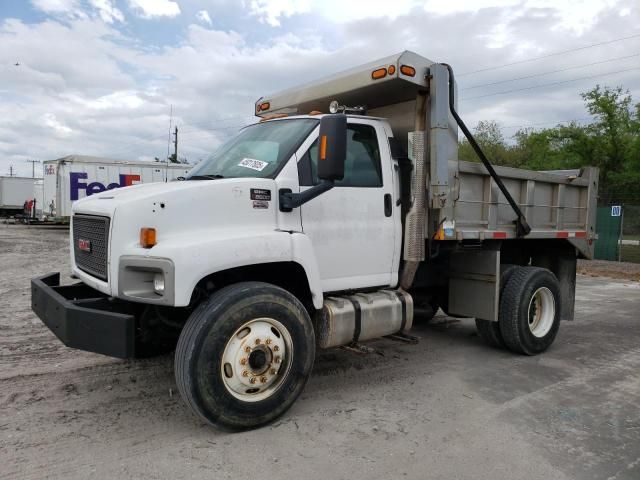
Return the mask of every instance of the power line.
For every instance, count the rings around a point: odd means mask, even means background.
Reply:
[[[556,121],[546,122],[540,122],[528,124],[518,125],[501,126],[500,129],[521,128],[531,127],[545,125],[557,125],[565,123],[576,122],[580,122],[580,121],[593,119],[592,115],[587,117],[575,118],[573,119]]]
[[[566,50],[554,52],[544,55],[521,60],[505,64],[490,67],[486,67],[476,70],[457,74],[458,77],[469,75],[482,72],[506,67],[520,64],[564,54],[578,51],[609,44],[640,37],[640,33],[629,36],[618,38],[603,42],[596,43]]]
[[[482,87],[496,85],[520,80],[544,76],[552,74],[585,67],[607,63],[614,61],[637,57],[640,56],[640,52],[635,54],[606,60],[559,69],[542,73],[535,74],[504,80],[472,86],[461,89],[463,91],[474,89]]]
[[[483,98],[511,93],[516,92],[558,85],[584,80],[596,78],[621,73],[632,71],[640,69],[640,67],[632,67],[634,68],[625,69],[601,74],[582,77],[561,81],[554,82],[538,85],[503,91],[489,94],[481,95],[470,97],[464,97],[459,100],[467,100]]]

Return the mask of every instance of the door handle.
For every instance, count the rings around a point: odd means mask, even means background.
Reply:
[[[391,194],[388,193],[384,195],[384,213],[386,217],[390,217],[392,214],[392,198]]]

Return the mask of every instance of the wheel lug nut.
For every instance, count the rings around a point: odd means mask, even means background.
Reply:
[[[282,362],[281,361],[281,357],[280,356],[276,356],[275,358],[275,362],[278,363]]]
[[[267,379],[267,378],[263,376],[263,378],[262,376],[260,380],[261,382],[262,383],[266,383]]]
[[[251,352],[251,347],[247,346],[246,348],[245,346],[245,352],[247,353]]]
[[[256,338],[255,343],[257,345],[259,345],[261,342],[262,341],[258,338]]]
[[[271,374],[274,375],[276,374],[276,369],[272,368],[270,371]]]
[[[277,345],[276,344],[273,348],[273,350],[277,352],[278,350],[279,352],[279,346]]]
[[[248,370],[247,372],[246,370],[242,372],[242,376],[245,377],[247,377],[249,375]]]
[[[246,365],[247,363],[247,358],[242,358],[240,361],[241,365]]]
[[[253,378],[249,378],[251,379],[249,380],[251,384],[254,384],[256,382],[256,378],[255,377],[251,377]]]
[[[266,338],[265,344],[269,345],[269,343],[270,345],[272,341],[269,337],[267,340]]]

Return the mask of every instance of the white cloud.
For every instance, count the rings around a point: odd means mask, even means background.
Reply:
[[[251,14],[257,16],[259,20],[272,26],[280,26],[280,19],[283,17],[290,17],[295,14],[304,13],[311,11],[311,0],[251,0],[249,1],[243,0],[244,5],[249,8]]]
[[[212,22],[208,12],[209,11],[203,10],[197,12],[196,17],[199,21],[206,24],[210,26],[212,25]]]
[[[104,22],[111,24],[115,21],[124,22],[124,16],[122,12],[117,8],[113,4],[112,0],[89,0],[89,3],[97,10],[100,17]]]
[[[74,11],[78,8],[78,0],[31,0],[32,5],[37,9],[47,13],[62,13]]]
[[[135,91],[123,90],[121,91],[116,91],[110,94],[88,99],[81,96],[73,95],[61,95],[62,98],[67,98],[72,101],[85,108],[97,110],[111,110],[119,112],[136,109],[142,106],[145,102],[140,93]]]
[[[180,8],[177,2],[169,0],[129,0],[129,5],[134,11],[139,12],[143,18],[166,17],[174,17],[180,14],[181,12]]]
[[[41,120],[44,126],[50,128],[55,136],[68,137],[73,131],[72,129],[62,123],[57,119],[55,114],[49,112],[42,115]]]

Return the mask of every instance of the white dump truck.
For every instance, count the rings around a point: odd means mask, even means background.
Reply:
[[[188,407],[208,423],[231,429],[253,428],[267,423],[285,412],[300,394],[311,371],[317,349],[345,346],[364,348],[361,342],[381,337],[410,342],[413,322],[427,322],[440,306],[446,314],[475,318],[480,336],[491,345],[529,356],[541,353],[553,343],[562,320],[574,318],[576,259],[592,257],[598,172],[593,168],[555,173],[491,167],[456,111],[456,85],[451,67],[406,51],[300,87],[260,98],[254,107],[260,121],[246,128],[189,173],[184,181],[135,186],[98,193],[74,203],[70,234],[72,274],[81,282],[61,286],[59,272],[32,279],[32,309],[67,346],[124,358],[175,348],[175,374],[178,388]],[[458,128],[466,135],[482,160],[475,164],[457,160]]]
[[[77,200],[106,190],[144,183],[161,182],[166,182],[185,175],[192,167],[188,165],[157,162],[113,159],[83,155],[69,155],[62,158],[43,162],[44,170],[44,192],[43,213],[51,220],[63,222],[68,222],[72,211],[72,204]]]

